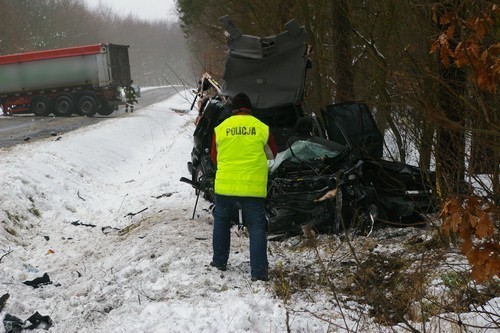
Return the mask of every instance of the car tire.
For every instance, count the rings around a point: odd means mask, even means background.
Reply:
[[[203,169],[200,164],[195,170],[195,172],[193,175],[193,180],[197,183],[201,184],[200,179],[204,180],[203,179],[205,176],[203,170]],[[196,193],[197,195],[199,190],[200,191],[201,191],[202,198],[203,198],[208,201],[213,202],[214,200],[214,195],[211,190],[202,189],[198,190],[197,188]]]

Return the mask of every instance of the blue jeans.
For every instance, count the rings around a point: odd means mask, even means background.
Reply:
[[[265,215],[265,198],[243,197],[235,197],[215,194],[215,201],[213,235],[213,263],[217,266],[222,266],[226,265],[229,257],[230,247],[230,231],[232,218],[237,217],[237,204],[241,205],[243,220],[249,232],[250,242],[250,256],[251,274],[252,278],[259,278],[267,276],[268,265],[267,252],[267,238],[266,234],[267,226],[267,219]]]

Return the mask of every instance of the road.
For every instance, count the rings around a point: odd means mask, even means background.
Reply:
[[[54,136],[58,136],[62,134],[79,128],[98,123],[98,122],[126,116],[123,105],[119,109],[109,116],[101,116],[97,114],[93,117],[83,117],[79,116],[63,117],[47,116],[49,117],[37,117],[33,115],[26,115],[0,116],[0,148],[5,148],[38,140]],[[170,87],[159,87],[157,88],[143,89],[140,98],[138,98],[138,104],[135,105],[135,110],[139,111],[142,108],[166,99],[178,92],[178,88]]]

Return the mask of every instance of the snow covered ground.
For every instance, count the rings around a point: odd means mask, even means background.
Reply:
[[[169,99],[125,116],[44,140],[0,150],[0,297],[8,292],[10,296],[1,310],[2,321],[8,314],[25,320],[36,312],[51,318],[53,324],[49,332],[346,332],[404,332],[402,327],[383,327],[373,324],[369,318],[360,319],[363,306],[355,305],[341,309],[334,304],[331,294],[318,292],[307,297],[293,298],[287,303],[276,297],[273,289],[276,281],[251,283],[249,271],[248,238],[233,232],[230,262],[227,273],[208,267],[211,257],[211,216],[208,202],[200,199],[195,218],[191,219],[195,200],[194,189],[178,180],[183,176],[189,177],[185,162],[190,160],[195,112],[188,112],[193,96],[186,90]],[[284,260],[281,256],[288,244],[272,242],[270,246],[271,270]],[[22,283],[42,276],[48,273],[51,283],[35,288]],[[481,320],[466,314],[461,319],[484,324]],[[488,308],[498,312],[498,298],[489,304]],[[318,318],[317,313],[327,315],[329,322]],[[446,320],[442,327],[447,331]]]

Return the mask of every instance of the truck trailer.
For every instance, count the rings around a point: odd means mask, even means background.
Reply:
[[[106,43],[99,44],[7,55],[0,56],[0,104],[7,115],[29,113],[39,116],[46,116],[52,113],[57,116],[69,116],[73,114],[91,117],[97,113],[101,115],[110,115],[120,104],[124,104],[120,96],[120,88],[132,83],[128,50],[129,46]]]

